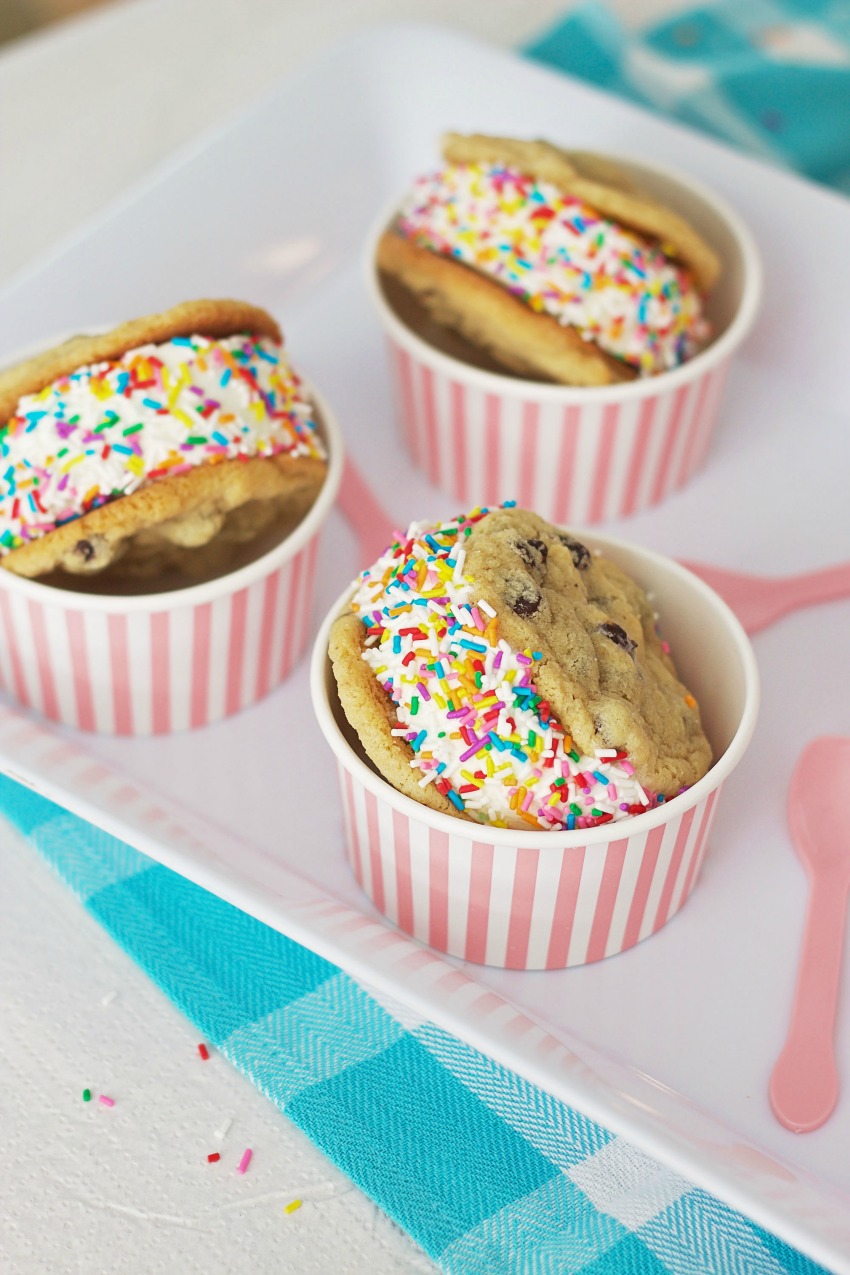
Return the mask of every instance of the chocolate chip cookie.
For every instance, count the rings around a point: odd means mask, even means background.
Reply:
[[[611,560],[531,512],[505,506],[436,524],[413,524],[356,583],[350,607],[331,628],[330,653],[342,708],[374,765],[400,791],[439,810],[496,825],[567,829],[588,827],[649,809],[698,781],[712,762],[695,699],[679,680],[646,592]]]

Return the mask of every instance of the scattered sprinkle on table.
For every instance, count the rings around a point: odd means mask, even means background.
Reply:
[[[112,990],[103,996],[100,1003],[104,1007],[108,1007],[119,995],[118,991]]]
[[[296,1211],[302,1207],[302,1201],[299,1199],[295,1199],[286,1205],[284,1210],[286,1214],[290,1214]]]
[[[106,1095],[100,1093],[98,1101],[102,1104],[108,1107],[114,1107],[115,1103],[114,1099]]]
[[[215,1131],[214,1136],[217,1140],[222,1140],[225,1138],[231,1127],[233,1122],[231,1118],[227,1118],[221,1127]]]
[[[246,1148],[237,1167],[237,1171],[241,1174],[245,1173],[251,1160],[253,1152],[251,1148]]]
[[[88,1088],[84,1089],[82,1094],[82,1098],[84,1102],[91,1102],[91,1090]]]
[[[217,1162],[221,1159],[220,1154],[221,1153],[215,1152],[207,1154],[207,1159],[210,1164],[211,1163]]]
[[[198,1051],[202,1060],[208,1060],[209,1054],[207,1047],[204,1043],[198,1043]]]

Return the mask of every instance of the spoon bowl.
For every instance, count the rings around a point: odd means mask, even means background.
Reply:
[[[769,1089],[770,1105],[779,1122],[794,1132],[809,1132],[821,1126],[830,1117],[838,1098],[839,1084],[834,1052],[834,1032],[850,881],[850,738],[827,736],[812,741],[801,755],[791,781],[788,802],[788,819],[794,845],[808,877],[809,895],[800,961],[790,1024],[786,1041],[772,1074]]]

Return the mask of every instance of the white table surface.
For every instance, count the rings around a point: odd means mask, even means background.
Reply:
[[[244,1079],[214,1052],[206,1064],[197,1055],[198,1034],[86,913],[22,840],[0,824],[0,1270],[29,1272],[191,1272],[228,1271],[367,1272],[386,1275],[435,1269],[419,1250]],[[182,148],[251,104],[275,81],[358,27],[403,17],[443,22],[505,47],[519,45],[569,7],[564,0],[294,0],[116,0],[112,5],[0,49],[0,284],[61,245],[157,166],[178,161]],[[675,0],[619,0],[610,6],[631,23],[682,8]],[[84,1087],[116,1097],[114,1109],[80,1101]],[[235,1174],[235,1163],[248,1144],[255,1154],[245,1177]],[[289,1215],[284,1206],[297,1197],[304,1206]],[[224,1140],[215,1137],[228,1119],[233,1122]],[[210,1166],[205,1157],[217,1149],[223,1158]]]

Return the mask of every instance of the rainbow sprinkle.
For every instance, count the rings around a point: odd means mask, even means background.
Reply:
[[[421,772],[420,787],[433,784],[459,812],[488,825],[562,830],[585,829],[645,811],[663,802],[665,797],[642,789],[626,753],[609,747],[589,756],[580,753],[535,686],[534,669],[542,654],[533,650],[514,651],[499,633],[498,615],[464,572],[464,539],[490,510],[480,507],[464,517],[441,523],[414,523],[357,582],[351,605],[366,627],[364,658],[395,705],[399,725],[391,733],[407,742],[411,751],[410,767]]]
[[[420,178],[402,205],[397,224],[398,231],[424,248],[458,260],[495,279],[537,311],[546,313],[648,376],[674,367],[693,355],[710,334],[699,296],[686,270],[669,260],[657,246],[596,213],[591,207],[545,183],[498,164],[451,164]]]
[[[138,348],[113,361],[83,367],[19,401],[15,415],[0,429],[0,556],[160,477],[185,473],[197,465],[280,453],[324,457],[325,451],[299,381],[278,342],[243,335],[217,341],[195,336]]]

